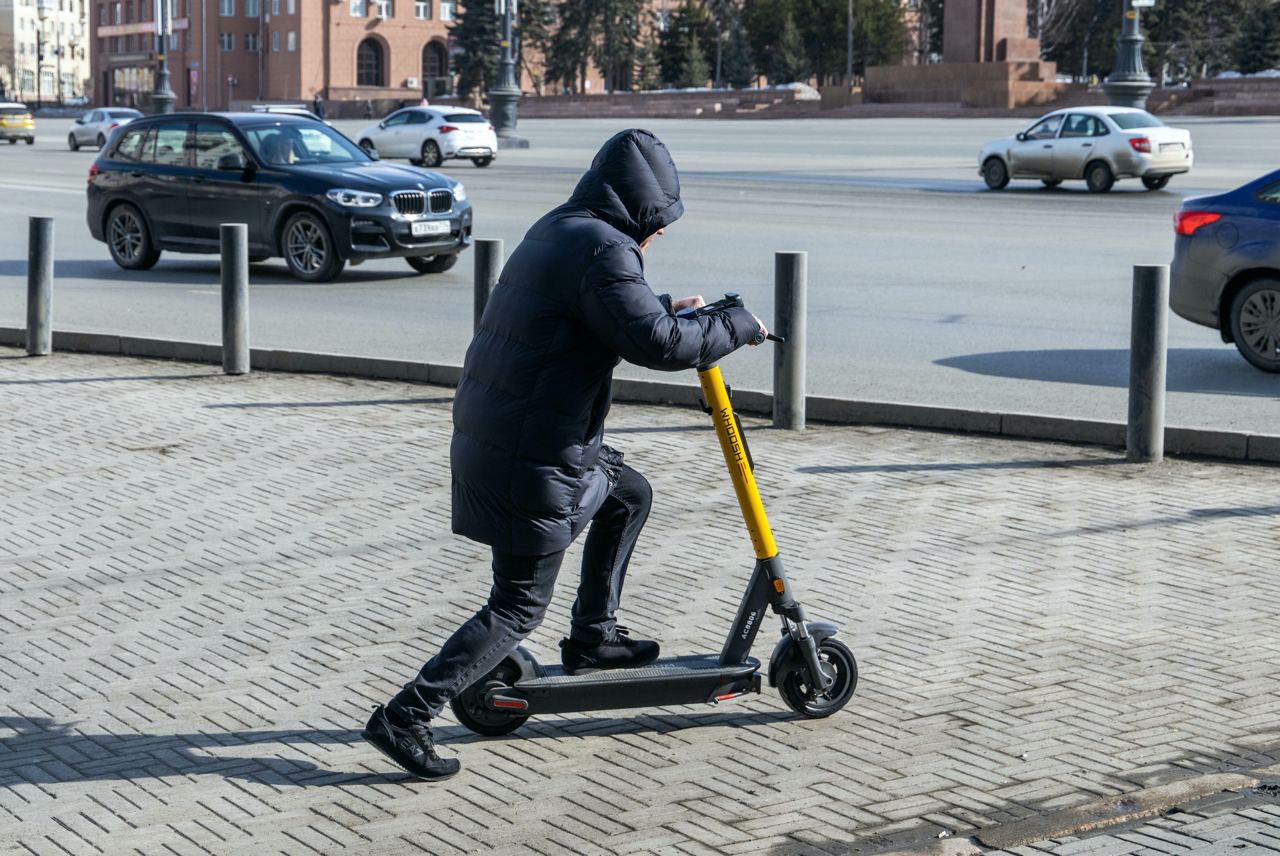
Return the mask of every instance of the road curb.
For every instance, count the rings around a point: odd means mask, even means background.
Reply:
[[[865,401],[808,395],[805,408],[811,421],[841,424],[867,424],[984,434],[1003,437],[1121,447],[1125,444],[1125,423],[1021,413],[1005,413],[894,402]],[[372,357],[270,349],[251,349],[251,368],[266,371],[330,374],[456,386],[461,376],[461,366]],[[53,331],[54,350],[220,364],[223,352],[219,345],[108,334]],[[1166,429],[1165,450],[1167,454],[1280,464],[1280,437],[1203,429],[1170,427]],[[620,378],[614,381],[614,401],[696,407],[700,399],[697,386]],[[772,416],[772,394],[763,391],[734,389],[734,408],[745,414]],[[0,327],[0,345],[24,347],[26,334],[23,328]]]

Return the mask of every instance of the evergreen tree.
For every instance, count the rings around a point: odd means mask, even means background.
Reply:
[[[735,17],[725,37],[722,52],[722,82],[736,88],[748,87],[755,81],[757,74],[754,57],[746,31],[740,19]]]
[[[805,55],[803,41],[792,17],[788,12],[783,19],[772,51],[766,55],[765,72],[772,84],[795,82],[806,76],[807,62]]]
[[[669,17],[666,28],[659,33],[658,56],[664,84],[680,86],[679,81],[687,78],[690,39],[696,40],[705,65],[707,56],[714,56],[716,35],[714,25],[706,9],[692,0],[685,0]],[[705,85],[706,78],[697,85]]]
[[[594,26],[592,0],[564,0],[560,4],[560,24],[551,41],[546,60],[546,78],[549,84],[557,84],[574,93],[582,92],[590,52],[597,33]]]
[[[705,87],[711,72],[699,39],[690,35],[686,40],[685,52],[682,60],[679,77],[675,85],[682,88]]]
[[[606,91],[630,90],[632,81],[632,73],[641,44],[641,21],[643,9],[643,0],[594,0],[595,26],[599,34],[592,46],[591,57],[598,68],[603,72]]]
[[[1237,70],[1243,73],[1254,73],[1275,68],[1280,61],[1280,7],[1272,0],[1250,0],[1240,21],[1240,30],[1234,46],[1234,63]]]
[[[494,85],[497,75],[497,66],[500,53],[498,22],[492,4],[481,1],[462,4],[456,14],[455,20],[450,29],[456,44],[461,50],[456,66],[458,95],[466,99],[473,91],[486,92]]]
[[[547,58],[557,27],[557,9],[551,0],[521,0],[518,5],[518,18],[517,41],[519,48],[518,64],[529,76],[536,94],[540,96],[545,92]]]
[[[655,26],[651,26],[646,36],[642,41],[636,53],[634,69],[634,80],[636,88],[642,91],[653,90],[659,88],[662,82],[661,70],[658,58],[658,32]]]

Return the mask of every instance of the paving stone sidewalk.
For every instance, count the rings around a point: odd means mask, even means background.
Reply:
[[[210,366],[62,354],[36,361],[0,348],[0,852],[26,853],[832,854],[880,850],[974,830],[1208,772],[1265,767],[1280,762],[1279,652],[1280,468],[1184,461],[1138,468],[1111,450],[875,428],[819,427],[792,435],[746,420],[766,504],[795,586],[811,615],[840,622],[864,673],[850,708],[827,721],[796,720],[773,691],[721,706],[545,717],[504,739],[478,739],[447,718],[437,730],[465,764],[461,776],[436,786],[409,781],[357,738],[370,706],[385,699],[488,593],[485,549],[449,534],[448,465],[451,389],[317,376],[224,377]],[[695,410],[616,405],[609,436],[653,483],[657,504],[632,566],[621,619],[674,654],[719,649],[752,557],[707,419]],[[538,657],[554,662],[572,598],[572,555],[547,623],[529,643]],[[767,657],[772,622],[755,653]]]

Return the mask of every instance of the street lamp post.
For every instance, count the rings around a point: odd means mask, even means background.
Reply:
[[[522,94],[515,75],[515,62],[512,43],[513,31],[513,19],[516,13],[516,0],[496,0],[495,12],[501,16],[502,25],[501,52],[497,83],[488,93],[492,123],[495,127],[500,148],[528,148],[528,142],[515,134],[517,119],[517,106]]]
[[[169,0],[154,0],[154,16],[158,63],[152,94],[152,114],[172,114],[176,96],[170,86],[170,74],[167,62],[167,46],[171,25],[169,13]]]
[[[1145,108],[1147,99],[1156,86],[1145,69],[1142,53],[1144,38],[1140,32],[1139,9],[1155,5],[1153,0],[1122,0],[1123,14],[1122,34],[1119,38],[1116,62],[1111,75],[1107,78],[1102,87],[1112,106]]]

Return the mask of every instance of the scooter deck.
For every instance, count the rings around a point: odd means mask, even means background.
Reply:
[[[608,670],[576,675],[567,675],[561,667],[545,667],[541,676],[520,681],[500,693],[503,698],[526,700],[528,714],[564,712],[712,702],[719,696],[760,691],[759,661],[752,657],[739,664],[721,666],[717,655],[692,655],[662,659],[642,668]]]

